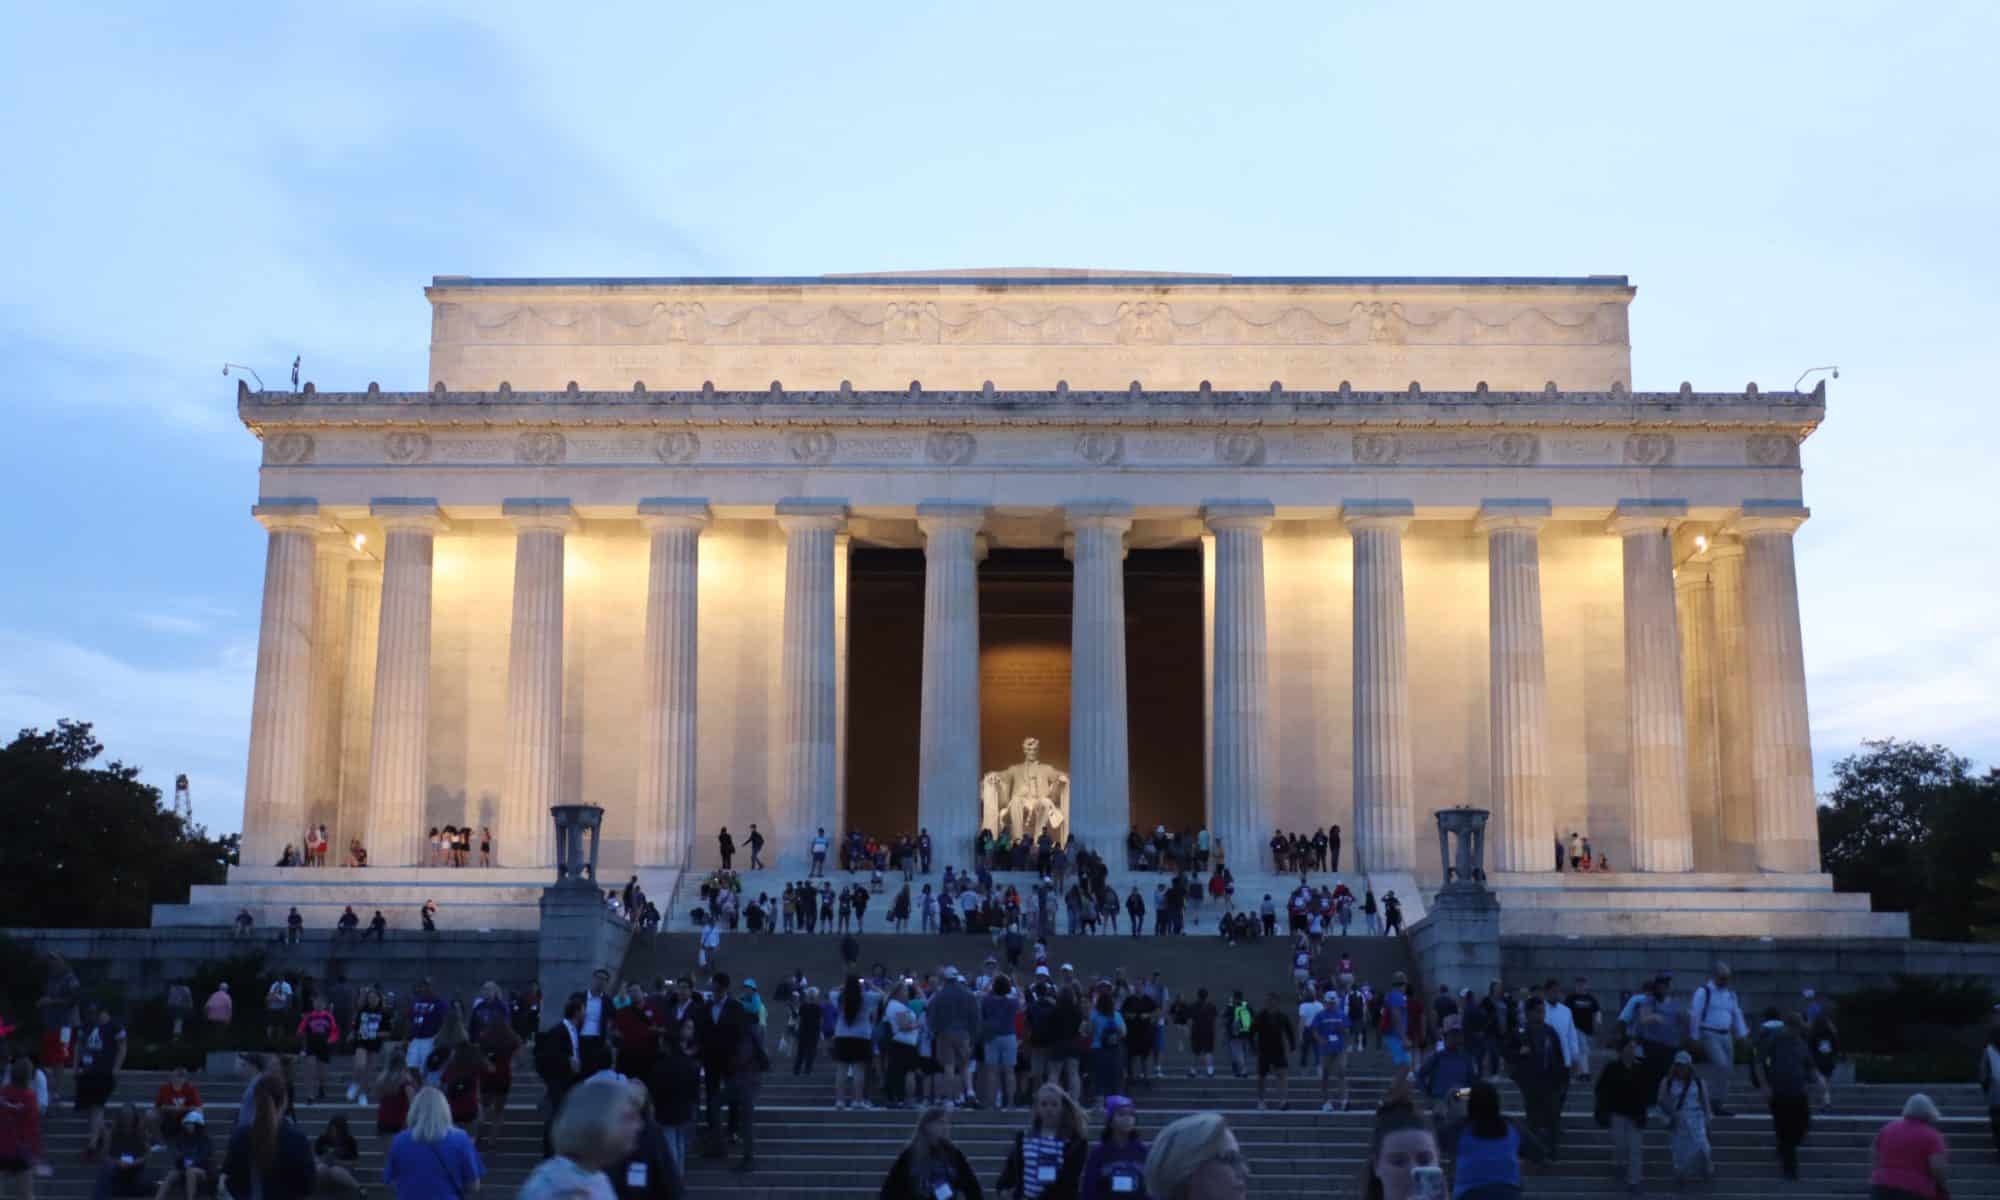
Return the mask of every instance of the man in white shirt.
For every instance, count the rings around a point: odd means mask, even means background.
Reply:
[[[1728,964],[1717,962],[1709,980],[1696,990],[1690,1002],[1690,1014],[1694,1037],[1703,1049],[1703,1069],[1715,1114],[1721,1118],[1733,1115],[1726,1105],[1729,1086],[1734,1072],[1734,1039],[1748,1038],[1749,1032],[1739,999],[1731,988],[1732,974]]]
[[[1545,982],[1543,992],[1547,1024],[1557,1034],[1566,1067],[1575,1077],[1587,1079],[1589,1075],[1588,1057],[1583,1053],[1583,1046],[1572,1012],[1563,1001],[1560,985],[1557,980],[1551,979]]]
[[[1318,1049],[1315,1038],[1310,1035],[1312,1024],[1324,1007],[1316,991],[1309,987],[1300,994],[1304,997],[1298,1005],[1299,1057],[1299,1067],[1303,1070],[1317,1065]]]

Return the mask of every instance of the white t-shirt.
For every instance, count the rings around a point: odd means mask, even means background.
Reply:
[[[1309,1030],[1313,1021],[1324,1009],[1324,1005],[1318,1001],[1309,1001],[1298,1004],[1299,1026],[1300,1030]]]
[[[913,1011],[903,1001],[892,999],[886,1004],[885,1015],[895,1041],[913,1047],[917,1045],[921,1030],[921,1024],[916,1021]],[[907,1022],[908,1028],[904,1027]]]

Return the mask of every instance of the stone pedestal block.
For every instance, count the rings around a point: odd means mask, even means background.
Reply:
[[[1480,994],[1492,980],[1501,978],[1500,903],[1490,890],[1475,887],[1446,889],[1435,897],[1427,914],[1410,928],[1408,938],[1416,959],[1425,995],[1433,992],[1439,983],[1450,987],[1454,993],[1469,988]]]

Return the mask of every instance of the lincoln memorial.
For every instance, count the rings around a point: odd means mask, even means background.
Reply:
[[[931,832],[942,863],[964,863],[982,818],[982,778],[1020,762],[1026,738],[1065,779],[1069,831],[1107,849],[1134,828],[1211,829],[1239,877],[1268,873],[1271,832],[1341,826],[1349,870],[1438,885],[1434,811],[1464,804],[1492,810],[1486,868],[1525,889],[1555,881],[1555,842],[1581,832],[1622,881],[1830,893],[1820,866],[1793,537],[1805,519],[1800,448],[1825,415],[1825,392],[1632,384],[1632,287],[1625,278],[1290,278],[1028,270],[745,279],[434,279],[429,374],[423,391],[238,391],[240,420],[263,445],[254,516],[269,532],[244,815],[243,879],[259,878],[311,824],[328,827],[334,863],[359,838],[374,870],[421,865],[433,826],[491,828],[498,868],[538,870],[553,862],[548,808],[562,802],[602,806],[606,873],[711,864],[722,825],[742,843],[754,822],[781,864],[801,862],[814,831]]]

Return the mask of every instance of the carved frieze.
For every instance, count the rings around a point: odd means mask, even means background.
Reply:
[[[305,432],[287,431],[270,435],[264,442],[264,460],[266,464],[280,466],[301,465],[311,462],[314,456],[315,444],[313,435]]]
[[[1673,435],[1662,433],[1639,433],[1627,436],[1624,445],[1624,460],[1626,464],[1647,467],[1666,465],[1674,459],[1675,441]]]
[[[1797,440],[1787,435],[1753,435],[1746,440],[1746,459],[1750,465],[1764,467],[1798,466],[1799,462],[1799,450]]]
[[[671,465],[682,465],[693,461],[701,452],[701,439],[695,432],[686,430],[659,433],[653,440],[653,453],[661,462]]]
[[[533,465],[553,465],[564,461],[567,449],[565,435],[556,431],[528,431],[520,434],[516,442],[515,457],[517,462]]]
[[[973,434],[961,431],[941,431],[928,434],[925,440],[925,456],[931,462],[939,465],[954,466],[964,465],[971,462],[975,453],[977,444]]]
[[[1353,439],[1353,459],[1357,464],[1374,466],[1394,464],[1400,460],[1401,449],[1396,435],[1379,433],[1356,434]]]
[[[399,465],[420,463],[429,460],[431,453],[431,436],[426,432],[402,430],[389,433],[384,440],[384,454],[388,461]]]
[[[1217,461],[1225,465],[1241,467],[1261,464],[1265,457],[1265,443],[1261,434],[1247,431],[1232,431],[1217,434],[1215,440],[1215,456]]]
[[[1518,433],[1497,433],[1488,438],[1488,449],[1496,461],[1505,465],[1518,466],[1532,465],[1539,459],[1539,439],[1532,434]]]
[[[801,430],[790,433],[786,440],[787,451],[793,462],[803,465],[816,465],[828,462],[833,456],[836,446],[835,434],[826,430]]]
[[[1082,461],[1093,466],[1106,466],[1116,464],[1123,456],[1123,435],[1114,431],[1093,430],[1078,434],[1075,444],[1076,454]]]

